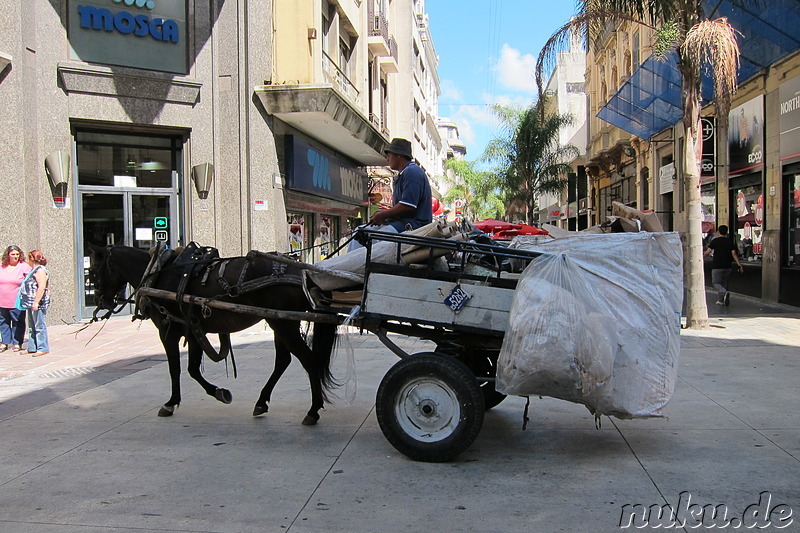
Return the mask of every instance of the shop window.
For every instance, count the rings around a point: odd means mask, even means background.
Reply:
[[[704,239],[710,242],[714,235],[716,230],[716,183],[712,182],[701,185],[701,202],[702,224],[702,232],[704,235]]]
[[[339,237],[339,232],[338,219],[332,216],[324,215],[318,217],[319,222],[316,228],[316,234],[314,240],[314,253],[313,251],[314,262],[328,258],[338,247]]]
[[[304,214],[294,213],[287,213],[288,247],[289,253],[295,258],[304,262],[310,262],[309,251],[309,241],[307,231],[309,224],[306,223],[309,216]]]
[[[788,241],[788,247],[787,254],[788,264],[794,266],[800,266],[800,174],[789,175],[787,182],[787,199],[788,229],[787,233]]]
[[[735,226],[733,234],[742,260],[750,262],[760,262],[762,253],[763,221],[763,202],[762,189],[760,185],[753,185],[731,190],[732,203],[735,207]]]
[[[78,172],[78,184],[84,186],[170,188],[177,186],[173,181],[173,169],[178,169],[175,155],[180,147],[180,138],[122,135],[110,133],[76,132],[76,153]]]

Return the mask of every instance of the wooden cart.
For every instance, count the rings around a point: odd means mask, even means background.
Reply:
[[[340,293],[326,293],[307,286],[307,295],[316,309],[324,313],[350,313],[353,304],[342,304],[342,300],[359,302],[352,324],[374,333],[391,350],[401,358],[384,376],[376,394],[376,410],[378,422],[387,440],[398,450],[412,459],[430,462],[442,462],[454,458],[473,443],[481,428],[485,411],[499,404],[506,397],[494,389],[497,360],[507,326],[518,275],[507,273],[509,261],[521,266],[541,254],[494,245],[408,235],[367,232],[367,261],[363,288],[357,298]],[[415,246],[429,251],[425,264],[401,265],[372,262],[372,245],[380,241],[396,243],[399,257],[401,247]],[[390,339],[390,333],[432,341],[436,345],[432,352],[409,354]],[[447,257],[447,270],[433,268],[442,264],[442,256]]]

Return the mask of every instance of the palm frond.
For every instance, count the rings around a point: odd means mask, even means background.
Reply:
[[[737,31],[728,23],[727,18],[723,17],[718,19],[701,21],[690,29],[681,48],[682,54],[698,64],[704,64],[710,67],[714,84],[715,102],[719,116],[726,116],[729,110],[731,97],[737,89],[737,76],[740,60],[740,54],[736,36]]]

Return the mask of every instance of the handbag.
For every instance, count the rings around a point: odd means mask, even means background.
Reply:
[[[22,282],[17,297],[15,305],[18,310],[26,310],[30,309],[35,297],[38,288],[38,284],[34,277],[34,273],[42,266],[38,265],[28,273]],[[39,303],[39,310],[46,310],[50,303],[49,292],[46,287],[42,300]]]

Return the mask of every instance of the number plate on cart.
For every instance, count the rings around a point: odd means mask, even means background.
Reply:
[[[472,297],[463,290],[460,285],[456,285],[449,295],[445,298],[444,303],[456,313],[459,313],[469,301]]]

